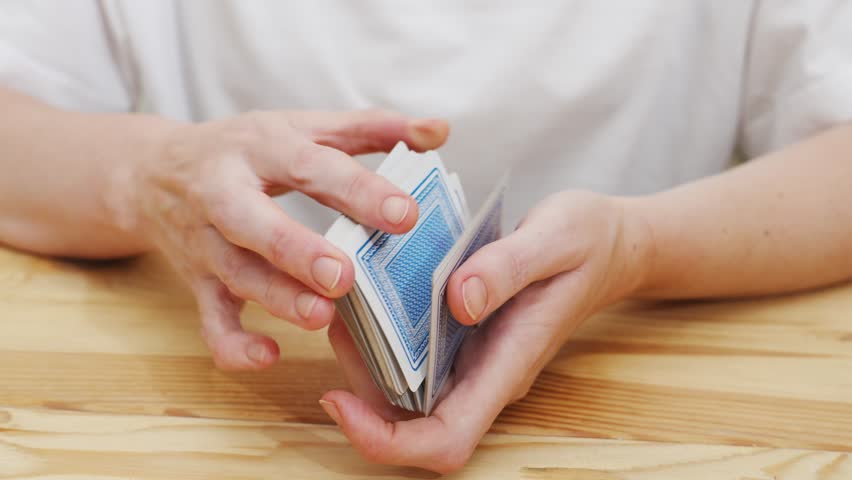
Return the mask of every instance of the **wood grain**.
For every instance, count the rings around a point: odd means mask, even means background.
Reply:
[[[431,479],[437,476],[420,470],[367,464],[359,458],[336,428],[301,424],[246,421],[94,414],[11,408],[0,411],[5,417],[0,426],[0,480],[28,478],[169,480],[178,478],[219,479],[321,478],[326,479]],[[852,463],[846,453],[789,449],[568,439],[562,437],[488,434],[465,470],[445,478],[485,479],[636,480],[680,480],[803,479],[840,480],[852,478]]]
[[[504,410],[482,450],[497,449],[500,439],[522,435],[525,452],[535,435],[544,435],[560,446],[566,436],[691,444],[697,453],[708,451],[700,443],[752,448],[749,452],[786,452],[776,458],[792,459],[789,449],[846,452],[852,449],[852,286],[841,286],[805,294],[748,301],[623,305],[590,319],[545,370],[526,399]],[[330,424],[316,401],[324,391],[343,385],[324,332],[303,332],[250,305],[244,316],[245,327],[272,335],[282,347],[282,361],[273,369],[260,373],[225,374],[214,369],[199,335],[194,303],[188,292],[157,256],[113,263],[88,263],[53,261],[0,249],[0,406],[49,422],[63,417],[58,412],[67,411],[97,419],[149,418],[151,422],[220,422],[214,419],[271,423]],[[579,475],[584,465],[567,460],[551,464],[518,463],[514,474],[533,475]],[[837,454],[809,454],[793,465],[815,465]],[[561,461],[560,447],[542,448]],[[3,431],[5,442],[17,432]],[[538,468],[563,467],[569,470],[534,470]],[[314,427],[327,436],[334,430]],[[186,474],[167,478],[197,478]]]

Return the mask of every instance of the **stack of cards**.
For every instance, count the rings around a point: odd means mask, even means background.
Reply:
[[[507,176],[503,177],[473,218],[469,216],[465,197],[458,175],[447,172],[437,153],[432,151],[421,154],[410,151],[400,142],[376,171],[414,197],[419,206],[418,223],[407,234],[393,235],[363,226],[344,216],[339,217],[326,234],[326,238],[347,253],[355,265],[355,285],[351,292],[337,301],[337,307],[374,381],[391,403],[409,410],[430,413],[451,369],[455,355],[469,329],[456,321],[447,308],[445,290],[449,276],[476,250],[499,237],[503,195]]]

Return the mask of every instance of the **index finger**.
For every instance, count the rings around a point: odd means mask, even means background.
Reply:
[[[300,190],[326,205],[349,215],[360,222],[390,233],[403,233],[409,230],[416,224],[418,217],[418,205],[412,197],[385,178],[369,170],[343,152],[330,147],[315,145],[307,160],[298,163],[305,173],[297,180],[302,184]]]
[[[424,151],[438,148],[446,141],[449,134],[449,126],[446,121],[432,118],[411,118],[396,112],[378,109],[335,112],[315,111],[295,112],[289,116],[292,125],[305,132],[317,143],[339,149],[351,155],[379,152],[389,152],[399,141],[403,141],[414,151]]]
[[[360,223],[391,233],[405,233],[417,223],[418,209],[416,201],[408,194],[383,177],[367,169],[353,158],[337,149],[302,140],[298,144],[283,148],[279,145],[274,145],[276,152],[261,153],[262,158],[258,160],[257,172],[264,180],[302,192],[329,207],[348,215]]]

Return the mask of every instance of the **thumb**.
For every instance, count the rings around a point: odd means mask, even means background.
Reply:
[[[582,260],[581,254],[555,232],[559,221],[544,214],[525,222],[513,233],[482,248],[475,253],[450,276],[447,288],[447,300],[453,316],[462,324],[471,325],[481,321],[530,284],[578,267]]]
[[[437,148],[444,144],[449,134],[449,127],[446,121],[435,119],[420,119],[408,117],[399,113],[378,109],[340,112],[299,112],[292,115],[291,124],[304,131],[317,143],[335,148],[351,155],[379,152],[388,152],[400,141],[404,141],[409,147],[417,151],[423,151]]]

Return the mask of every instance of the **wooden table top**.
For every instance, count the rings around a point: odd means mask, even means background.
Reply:
[[[273,335],[281,345],[282,361],[273,369],[260,373],[227,374],[215,370],[200,336],[194,305],[188,291],[156,256],[106,264],[55,261],[0,249],[0,479],[165,479],[436,478],[421,470],[371,465],[362,461],[316,403],[323,391],[343,385],[324,332],[303,332],[251,305],[244,314],[246,327]],[[630,479],[852,479],[852,357],[852,284],[788,297],[718,303],[629,304],[591,318],[542,374],[526,399],[504,411],[458,478],[623,480]]]

